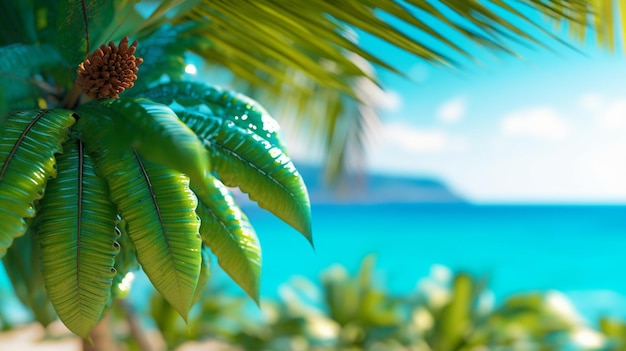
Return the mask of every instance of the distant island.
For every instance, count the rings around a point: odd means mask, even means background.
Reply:
[[[323,182],[321,169],[317,167],[297,165],[298,169],[303,177],[309,191],[311,202],[315,204],[331,203],[346,204],[352,204],[356,203],[365,204],[400,203],[467,203],[464,199],[439,180],[426,177],[413,177],[376,174],[367,174],[351,177],[349,186],[329,187]]]

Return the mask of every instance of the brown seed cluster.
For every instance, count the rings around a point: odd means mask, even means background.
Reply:
[[[84,61],[78,66],[78,73],[77,84],[86,95],[92,98],[118,98],[120,93],[126,89],[132,87],[137,77],[138,67],[144,59],[135,57],[134,54],[136,49],[137,41],[128,46],[129,38],[125,36],[120,42],[118,47],[112,41],[107,45],[102,45],[92,53],[88,55]]]

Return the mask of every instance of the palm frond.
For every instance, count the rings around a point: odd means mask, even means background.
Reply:
[[[400,72],[385,61],[383,56],[370,53],[362,46],[352,41],[346,33],[352,31],[368,34],[432,63],[439,64],[454,64],[455,60],[449,52],[471,57],[467,50],[469,45],[459,44],[458,35],[467,38],[468,42],[504,51],[510,51],[506,38],[540,43],[530,31],[529,26],[557,39],[539,23],[521,11],[520,5],[528,5],[554,19],[577,23],[581,20],[571,14],[591,13],[590,1],[581,0],[547,1],[528,0],[516,1],[493,0],[486,2],[449,0],[436,3],[420,0],[402,2],[394,0],[361,1],[353,0],[338,2],[315,0],[299,3],[282,0],[272,0],[263,2],[238,1],[237,4],[209,1],[203,1],[189,11],[184,20],[202,24],[186,34],[203,36],[207,42],[204,47],[191,48],[210,61],[222,63],[230,68],[235,65],[240,68],[235,73],[252,82],[265,74],[272,74],[273,65],[267,63],[276,62],[301,70],[325,87],[346,88],[345,77],[368,76],[346,53],[356,54],[379,66]],[[250,56],[266,64],[248,68],[251,58],[241,56]],[[322,62],[332,62],[336,68],[330,70]]]
[[[96,175],[94,162],[85,151],[84,143],[74,138],[64,144],[64,153],[58,156],[58,173],[56,178],[48,182],[46,189],[46,196],[41,200],[36,233],[37,240],[41,248],[41,262],[46,289],[50,300],[63,323],[76,334],[85,338],[102,316],[110,297],[112,283],[116,273],[114,266],[115,258],[120,250],[115,231],[116,219],[116,207],[110,200],[106,182]]]
[[[25,219],[35,217],[35,201],[42,198],[47,180],[56,176],[56,161],[54,155],[63,151],[62,145],[68,137],[68,131],[75,121],[71,111],[63,110],[32,110],[15,113],[9,116],[0,139],[0,206],[0,221],[2,228],[0,235],[0,258],[3,257],[15,238],[22,236],[29,228]]]
[[[569,6],[563,6],[560,1],[551,1],[545,2],[538,0],[530,0],[531,6],[543,8],[547,11],[545,13],[556,25],[556,29],[568,29],[570,36],[578,41],[583,42],[593,36],[600,47],[607,48],[611,51],[615,51],[619,38],[621,38],[622,49],[626,49],[626,5],[619,1],[615,0],[583,0],[575,1]]]

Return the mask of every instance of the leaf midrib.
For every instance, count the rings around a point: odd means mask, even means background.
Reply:
[[[285,186],[269,173],[260,168],[253,163],[249,160],[241,156],[234,151],[226,147],[222,144],[215,140],[211,143],[215,146],[223,153],[231,156],[239,160],[248,165],[262,175],[269,179],[285,192],[291,197],[297,200],[296,198],[296,194],[289,189]]]
[[[238,238],[223,220],[217,215],[222,211],[214,211],[210,206],[203,202],[202,201],[202,205],[204,205],[206,211],[211,217],[215,219],[225,232],[235,244],[235,245],[239,250],[239,254],[245,256],[245,279],[242,287],[247,286],[243,289],[251,296],[254,296],[253,299],[257,299],[258,287],[254,285],[257,284],[256,278],[255,269],[254,265],[250,261],[248,255],[250,251],[245,249],[241,244]],[[249,274],[252,274],[253,282],[252,290],[249,290],[246,283],[249,283]],[[239,284],[239,279],[235,279],[236,280]]]
[[[5,162],[0,172],[0,181],[2,181],[8,169],[9,165],[13,159],[19,148],[21,144],[24,140],[26,136],[31,130],[34,126],[41,118],[45,114],[51,110],[46,109],[39,111],[39,113],[29,124],[22,132],[20,136],[14,145]]]
[[[76,255],[77,259],[76,274],[76,281],[77,291],[80,291],[81,279],[80,277],[81,273],[81,245],[82,223],[83,201],[84,162],[84,152],[83,148],[84,146],[82,141],[78,140],[77,146],[78,148],[78,196],[77,211],[78,215],[77,222],[77,236]],[[82,310],[82,304],[80,304],[81,308]]]
[[[145,181],[150,193],[158,219],[161,228],[161,232],[164,240],[167,246],[167,251],[170,258],[170,263],[176,266],[174,257],[170,243],[168,239],[167,230],[164,223],[159,205],[158,206],[157,198],[152,185],[150,178],[140,157],[137,151],[132,151],[136,159]],[[175,274],[177,287],[180,289],[181,285],[177,274]]]
[[[154,191],[153,186],[150,180],[150,178],[140,157],[137,151],[132,151],[138,163],[141,172],[148,188],[156,211],[160,226],[162,230],[163,235],[166,240],[168,247],[168,253],[169,251],[171,256],[170,244],[167,240],[167,233],[164,222],[162,217],[160,208],[157,201],[156,195]]]
[[[83,15],[83,19],[85,23],[85,33],[86,47],[86,51],[85,55],[88,55],[90,52],[90,44],[89,25],[88,16],[87,5],[85,0],[82,0],[81,3]]]
[[[219,224],[228,235],[231,239],[233,241],[237,244],[237,247],[244,251],[244,250],[240,244],[238,239],[237,237],[229,227],[225,220],[223,220],[218,214],[222,212],[220,211],[214,211],[213,208],[202,201],[202,203],[207,211]]]

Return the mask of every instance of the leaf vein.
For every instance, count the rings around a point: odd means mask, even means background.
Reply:
[[[88,20],[87,5],[85,0],[82,0],[81,3],[82,3],[83,17],[85,23],[86,41],[86,54],[87,56],[90,52],[90,42],[89,33]]]

